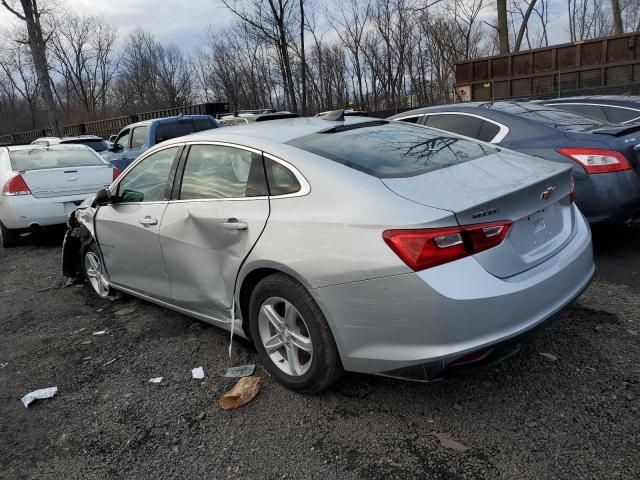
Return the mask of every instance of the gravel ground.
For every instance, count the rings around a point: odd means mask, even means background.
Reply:
[[[581,298],[534,334],[519,353],[500,364],[468,377],[452,377],[429,385],[348,373],[332,390],[312,397],[296,394],[275,383],[261,368],[262,388],[255,400],[235,412],[222,412],[214,400],[233,384],[218,375],[231,363],[227,357],[228,336],[223,331],[124,295],[113,302],[94,298],[85,285],[62,288],[59,236],[0,252],[0,478],[110,479],[211,478],[428,478],[459,479],[640,478],[640,296],[640,227],[594,231],[597,271],[594,282]],[[55,385],[60,389],[57,397],[25,408],[19,400],[27,391]],[[235,345],[233,365],[256,362],[252,346],[241,342]],[[192,380],[191,368],[204,367],[205,381]],[[164,376],[161,384],[149,384],[149,378]]]

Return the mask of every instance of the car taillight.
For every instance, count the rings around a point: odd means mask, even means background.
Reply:
[[[575,181],[573,177],[570,177],[570,184],[569,199],[570,205],[574,203],[575,201],[576,190],[576,186]]]
[[[121,173],[121,172],[118,168],[114,167],[112,167],[113,171],[113,174],[112,181],[114,181],[118,178]]]
[[[564,148],[558,148],[555,150],[573,160],[583,167],[588,174],[608,173],[612,172],[628,170],[632,168],[631,164],[623,154],[617,151],[613,150],[593,148],[579,148],[568,147]]]
[[[30,190],[25,181],[21,175],[15,175],[6,182],[3,188],[2,195],[7,196],[27,195],[31,194]]]
[[[417,271],[432,267],[472,255],[499,245],[503,242],[511,226],[510,221],[488,223],[445,228],[389,230],[383,232],[383,239],[390,247],[412,270]]]

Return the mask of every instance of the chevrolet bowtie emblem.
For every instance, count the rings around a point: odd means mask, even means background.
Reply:
[[[546,200],[550,198],[554,193],[557,187],[551,186],[549,187],[541,193],[540,198],[542,200]]]

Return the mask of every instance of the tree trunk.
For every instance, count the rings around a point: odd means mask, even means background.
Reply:
[[[306,114],[307,106],[307,67],[305,55],[305,49],[304,36],[305,28],[304,24],[305,20],[304,9],[304,0],[300,0],[300,14],[301,18],[300,23],[300,31],[301,53],[301,67],[302,71],[301,76],[301,112],[303,116]]]
[[[32,54],[34,67],[39,81],[50,128],[54,136],[62,136],[62,130],[59,121],[55,102],[52,91],[46,56],[46,43],[44,39],[40,22],[40,14],[37,4],[37,0],[20,0],[24,15],[9,7],[6,1],[2,0],[2,4],[13,14],[26,23],[30,49]]]
[[[611,4],[613,17],[613,31],[614,35],[619,35],[624,33],[619,0],[611,0]]]
[[[537,0],[530,0],[530,2],[522,21],[513,50],[515,52],[519,52],[523,38],[526,31],[529,18],[535,6]],[[613,2],[617,2],[617,0],[612,0]]]
[[[507,12],[507,0],[496,0],[497,13],[498,25],[497,24],[499,42],[500,54],[504,55],[510,53],[509,44]]]

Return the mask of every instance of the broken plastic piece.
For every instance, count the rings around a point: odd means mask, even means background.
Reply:
[[[223,377],[230,378],[235,378],[246,377],[250,376],[254,373],[255,369],[255,364],[246,365],[228,368]]]
[[[192,369],[192,378],[197,379],[203,379],[204,377],[204,371],[202,367],[199,367]]]
[[[57,387],[47,387],[49,388],[39,389],[31,392],[21,398],[22,403],[28,408],[31,403],[36,400],[39,400],[51,398],[56,395],[58,391]]]
[[[94,332],[93,333],[94,336],[99,336],[104,335],[106,334],[106,330],[103,330]]]
[[[153,383],[157,384],[162,382],[163,378],[164,377],[154,377],[149,380],[149,383]]]
[[[234,387],[219,398],[218,403],[221,409],[228,410],[236,409],[252,400],[257,394],[260,388],[260,377],[254,376],[240,378]]]

